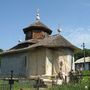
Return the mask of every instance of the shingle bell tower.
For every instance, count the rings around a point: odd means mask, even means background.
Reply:
[[[36,20],[36,21],[29,26],[23,29],[25,36],[25,40],[34,39],[42,39],[46,37],[52,33],[52,30],[51,30],[45,25],[40,21],[39,11],[37,9]]]

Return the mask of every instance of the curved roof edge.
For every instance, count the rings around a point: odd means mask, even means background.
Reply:
[[[38,28],[42,28],[43,31],[44,29],[44,31],[49,33],[50,35],[52,32],[53,31],[40,21],[37,21],[33,23],[29,26],[23,29],[23,30],[25,34],[28,30],[32,30]]]
[[[53,35],[55,36],[50,36],[42,40],[41,40],[38,42],[27,47],[15,49],[5,51],[5,52],[0,53],[0,55],[10,54],[22,52],[31,50],[37,47],[41,47],[52,48],[68,48],[72,50],[80,49],[72,44],[62,36],[60,35]]]

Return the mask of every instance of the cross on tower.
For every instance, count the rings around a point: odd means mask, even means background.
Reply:
[[[37,8],[36,19],[36,20],[40,20],[39,8],[38,10]]]

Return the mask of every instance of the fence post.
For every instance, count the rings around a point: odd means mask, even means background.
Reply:
[[[11,76],[9,80],[10,88],[10,90],[12,90],[12,85],[14,84],[13,75],[13,71],[11,71]]]

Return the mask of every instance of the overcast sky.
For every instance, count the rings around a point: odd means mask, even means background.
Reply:
[[[62,30],[61,35],[62,35],[72,43],[77,46],[81,48],[82,48],[81,45],[83,42],[86,44],[86,48],[90,48],[90,0],[0,0],[0,48],[4,49],[4,50],[8,49],[12,47],[18,43],[18,40],[20,40],[24,41],[24,34],[22,29],[28,26],[35,21],[36,17],[36,11],[39,7],[40,11],[40,15],[41,21],[42,22],[48,26],[48,27],[52,29],[53,33],[51,34],[55,34],[59,33],[57,31],[58,25]]]

